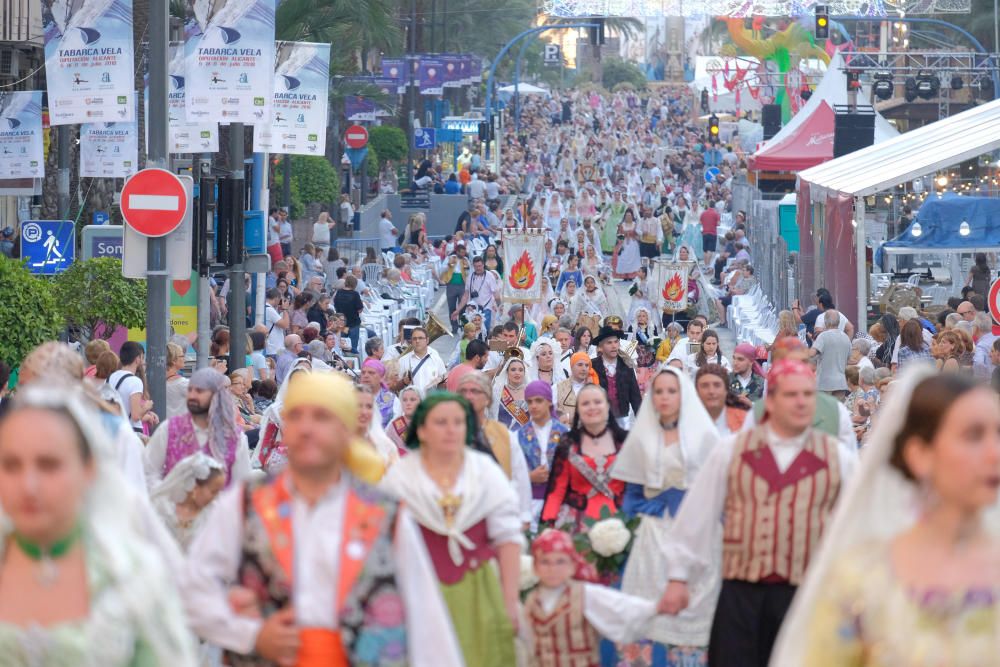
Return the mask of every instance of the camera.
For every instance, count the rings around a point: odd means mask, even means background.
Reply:
[[[476,290],[472,290],[471,289],[470,294],[471,299],[478,299],[480,293]]]

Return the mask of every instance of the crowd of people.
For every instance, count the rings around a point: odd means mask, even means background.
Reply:
[[[421,213],[399,226],[383,213],[381,247],[344,260],[323,241],[331,220],[318,219],[310,239],[284,239],[278,217],[263,322],[248,333],[247,358],[233,362],[228,328],[213,328],[209,366],[189,372],[184,337],[167,344],[167,412],[157,414],[145,388],[143,346],[46,342],[21,361],[15,397],[0,401],[0,501],[5,517],[0,555],[0,653],[17,665],[354,665],[604,667],[980,666],[1000,656],[1000,538],[994,512],[1000,487],[1000,404],[989,385],[1000,356],[990,317],[965,299],[932,320],[910,307],[883,316],[870,329],[840,313],[825,288],[781,314],[772,346],[736,340],[725,324],[734,297],[759,294],[743,212],[732,210],[731,184],[743,167],[742,156],[727,149],[717,177],[704,180],[703,138],[689,93],[667,87],[648,94],[579,92],[522,104],[521,132],[505,135],[501,174],[490,174],[470,154],[460,176],[470,203],[450,237],[429,241]],[[362,317],[374,297],[391,300],[430,275],[457,338],[450,356],[421,319],[401,317],[394,341],[370,335]],[[536,304],[504,302],[503,229],[533,227],[547,234],[544,297]],[[688,310],[664,312],[650,263],[661,256],[688,263]],[[499,204],[494,189],[515,195]]]

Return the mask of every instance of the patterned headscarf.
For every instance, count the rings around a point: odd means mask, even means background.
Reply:
[[[237,438],[236,414],[237,410],[231,394],[227,389],[230,383],[228,378],[223,374],[211,368],[204,368],[194,372],[189,382],[189,387],[214,392],[209,407],[209,445],[212,455],[220,461],[227,460],[228,443]]]
[[[598,581],[598,576],[594,567],[586,561],[574,547],[572,538],[565,532],[556,529],[548,528],[532,541],[531,548],[532,557],[536,559],[541,555],[556,553],[561,553],[571,557],[576,567],[573,578],[579,580],[593,582]]]

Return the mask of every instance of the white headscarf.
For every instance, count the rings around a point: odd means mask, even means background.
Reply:
[[[160,498],[165,498],[175,504],[183,502],[195,487],[197,482],[208,479],[214,470],[225,472],[225,465],[215,458],[199,451],[178,462],[171,470],[164,479],[153,488],[150,493],[151,500],[155,501]]]
[[[508,383],[508,368],[511,362],[520,361],[525,368],[523,383],[518,388],[525,388],[530,380],[531,366],[527,359],[513,358],[506,359],[500,370],[496,375],[492,385],[493,392],[492,402],[488,410],[492,419],[497,419],[501,402],[501,397],[503,389]]]
[[[907,480],[890,462],[896,437],[903,427],[911,397],[918,384],[934,374],[933,368],[914,364],[893,385],[888,399],[880,408],[859,466],[841,493],[818,552],[810,561],[805,578],[782,625],[770,664],[776,666],[803,664],[814,613],[832,572],[842,558],[857,551],[860,546],[873,541],[886,542],[910,528],[918,518],[919,492],[917,485]],[[994,535],[1000,534],[1000,507],[994,503],[983,522]]]
[[[653,391],[657,378],[664,373],[671,373],[677,380],[680,387],[680,409],[677,429],[684,467],[683,476],[685,487],[690,486],[698,470],[712,448],[720,438],[713,421],[704,407],[691,380],[681,371],[672,367],[667,367],[652,378],[633,427],[618,454],[611,472],[613,478],[655,489],[667,489],[667,477],[673,477],[663,464],[665,449],[659,415],[653,404]]]
[[[65,411],[76,425],[91,450],[96,471],[80,515],[91,556],[99,561],[121,606],[132,623],[136,634],[152,651],[154,664],[187,667],[197,664],[193,644],[171,576],[149,576],[166,570],[167,559],[148,538],[147,518],[141,510],[143,500],[128,486],[119,470],[106,433],[101,427],[101,416],[88,406],[81,390],[72,386],[44,387],[37,384],[19,390],[14,410],[26,407],[55,411]],[[11,522],[0,509],[0,538],[6,537],[12,529]],[[5,541],[0,539],[0,557]]]

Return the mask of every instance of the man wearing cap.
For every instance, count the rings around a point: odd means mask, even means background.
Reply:
[[[840,491],[856,464],[857,452],[812,427],[817,395],[815,374],[809,364],[787,358],[774,364],[769,373],[763,424],[721,440],[710,453],[681,504],[673,526],[671,543],[665,546],[669,583],[658,607],[662,613],[677,614],[689,604],[687,581],[692,573],[709,566],[718,547],[718,519],[723,516],[722,587],[711,630],[708,653],[710,667],[766,667],[781,623],[822,535]]]
[[[236,408],[228,388],[229,380],[225,375],[211,368],[204,368],[195,372],[189,382],[187,392],[187,413],[171,417],[153,433],[143,453],[146,478],[150,488],[155,487],[173,468],[181,460],[200,451],[214,458],[225,466],[227,485],[245,480],[251,471],[248,444],[245,434],[236,426]]]
[[[470,403],[479,425],[479,432],[475,438],[481,450],[492,455],[510,481],[514,491],[518,497],[522,523],[527,524],[531,521],[532,511],[532,495],[529,471],[525,457],[517,442],[516,435],[501,422],[488,418],[488,410],[493,400],[492,384],[489,379],[483,372],[474,370],[462,375],[458,382],[458,393]]]
[[[360,480],[375,481],[382,472],[375,452],[355,438],[358,410],[354,387],[338,373],[296,373],[291,379],[281,410],[289,465],[280,476],[256,485],[239,485],[221,495],[191,546],[181,588],[190,625],[200,637],[227,650],[226,663],[238,667],[281,664],[305,667],[391,664],[460,667],[462,659],[419,528],[408,511],[395,500]],[[236,582],[237,588],[228,592],[225,582]],[[233,610],[237,598],[242,615]]]
[[[624,338],[625,334],[608,326],[603,326],[593,341],[599,352],[598,356],[592,360],[593,369],[597,376],[599,385],[607,391],[613,415],[625,429],[631,409],[637,415],[642,398],[634,370],[619,358],[620,339]]]
[[[742,343],[736,346],[732,358],[732,365],[733,369],[730,375],[729,390],[735,395],[744,400],[747,407],[752,407],[752,402],[758,400],[763,396],[764,380],[762,370],[756,359],[756,351],[753,345],[746,343]]]
[[[552,387],[542,380],[535,380],[528,384],[524,391],[528,412],[531,418],[529,422],[516,430],[518,443],[527,463],[531,485],[531,498],[532,527],[536,527],[544,503],[551,465],[557,447],[568,428],[554,418]]]

